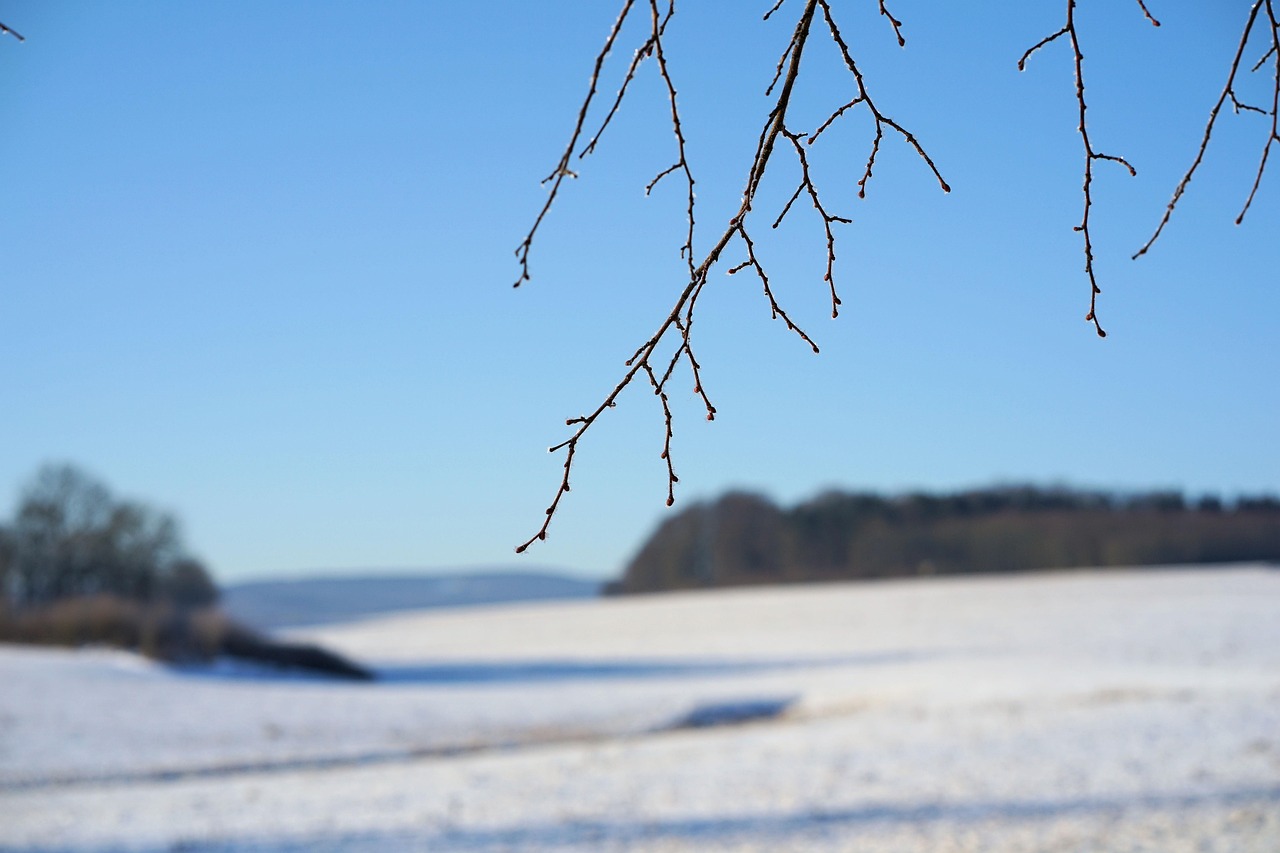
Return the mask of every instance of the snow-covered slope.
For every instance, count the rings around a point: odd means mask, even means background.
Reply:
[[[234,619],[262,630],[368,618],[393,612],[533,601],[582,599],[598,596],[602,583],[546,572],[493,571],[478,573],[365,574],[352,576],[321,576],[244,582],[224,588],[220,605]]]
[[[408,614],[295,632],[373,666],[382,678],[373,685],[278,679],[242,671],[173,672],[119,653],[0,648],[0,850],[948,850],[1280,850],[1280,572],[1259,567],[1230,569],[1051,574],[739,590]]]

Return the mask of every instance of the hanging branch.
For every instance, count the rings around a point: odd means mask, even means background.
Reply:
[[[849,109],[861,103],[870,111],[875,123],[875,137],[863,177],[858,183],[860,199],[865,197],[865,186],[870,177],[876,154],[886,126],[898,133],[915,151],[933,173],[943,191],[949,193],[950,188],[934,163],[913,134],[883,113],[874,105],[866,88],[864,79],[855,62],[833,18],[827,0],[820,0],[832,39],[839,49],[843,60],[855,79],[857,88],[857,97],[834,112],[809,139],[810,144]],[[897,32],[899,22],[889,16]],[[905,38],[900,41],[905,45]]]
[[[1219,114],[1224,104],[1230,102],[1234,113],[1252,112],[1271,116],[1270,129],[1251,191],[1235,223],[1241,224],[1252,203],[1267,165],[1270,150],[1274,142],[1280,141],[1276,119],[1280,109],[1280,26],[1271,0],[1257,0],[1252,7],[1230,67],[1228,78],[1221,94],[1210,113],[1199,148],[1191,165],[1177,186],[1153,235],[1131,258],[1136,259],[1147,253],[1159,237],[1205,155]],[[1266,9],[1270,27],[1270,46],[1250,71],[1255,73],[1270,59],[1275,67],[1270,111],[1243,103],[1238,99],[1235,89],[1236,80],[1246,48],[1252,34],[1259,12],[1262,8]]]
[[[1277,122],[1280,117],[1280,25],[1271,0],[1266,0],[1264,5],[1267,11],[1270,25],[1271,46],[1252,70],[1256,72],[1269,57],[1273,60],[1274,69],[1272,99],[1270,112],[1271,120],[1270,130],[1262,152],[1259,165],[1252,188],[1242,210],[1235,220],[1236,225],[1241,224],[1253,201],[1266,168],[1269,154],[1273,143],[1280,140],[1280,127]]]
[[[675,163],[658,174],[644,189],[648,196],[659,182],[668,175],[679,172],[684,175],[687,203],[687,235],[685,243],[680,247],[681,256],[686,259],[690,277],[695,273],[693,244],[695,225],[695,181],[686,157],[686,144],[677,104],[677,93],[668,68],[662,46],[661,36],[674,11],[674,0],[669,0],[667,15],[660,22],[657,0],[650,0],[653,30],[652,40],[652,51],[658,65],[660,76],[666,87],[670,109],[673,135],[677,144],[677,159]],[[654,393],[661,393],[659,388]]]
[[[542,183],[551,184],[547,199],[526,236],[516,250],[516,255],[521,267],[521,273],[512,287],[518,287],[525,281],[530,279],[528,257],[536,233],[555,200],[561,185],[566,177],[577,178],[576,174],[568,168],[582,131],[587,114],[596,92],[601,70],[634,4],[634,0],[625,0],[621,12],[595,61],[588,92],[581,107],[569,142],[556,167]]]
[[[1097,317],[1097,298],[1101,291],[1095,275],[1092,237],[1090,223],[1093,201],[1092,197],[1093,165],[1095,161],[1111,161],[1124,166],[1132,177],[1137,175],[1134,167],[1123,157],[1101,153],[1094,149],[1088,133],[1086,117],[1085,83],[1083,73],[1083,57],[1075,21],[1076,0],[1067,0],[1066,22],[1062,28],[1046,37],[1027,50],[1018,61],[1018,71],[1023,71],[1029,57],[1061,36],[1068,36],[1073,50],[1076,93],[1079,120],[1078,127],[1085,155],[1083,175],[1083,188],[1084,202],[1081,223],[1073,229],[1082,234],[1085,259],[1085,271],[1091,286],[1090,307],[1085,319],[1093,324],[1099,337],[1107,336]],[[1146,18],[1156,27],[1161,25],[1151,14],[1142,0],[1136,0]]]
[[[765,95],[778,91],[763,127],[754,157],[748,170],[741,204],[700,262],[694,263],[694,178],[687,156],[686,141],[677,104],[677,90],[663,51],[664,31],[674,12],[674,0],[668,0],[665,14],[660,13],[657,0],[650,0],[650,30],[628,67],[619,91],[598,130],[579,155],[590,154],[615,115],[642,61],[652,56],[668,96],[676,154],[675,163],[657,174],[646,188],[646,194],[668,175],[681,174],[686,192],[687,231],[680,252],[688,267],[688,279],[671,309],[654,334],[634,351],[614,389],[588,414],[565,420],[573,430],[568,438],[548,450],[566,452],[561,481],[538,532],[515,549],[520,553],[545,536],[562,499],[570,490],[570,477],[579,441],[641,372],[661,404],[665,429],[661,459],[666,463],[668,478],[667,505],[674,503],[674,487],[678,480],[671,456],[673,421],[667,386],[682,361],[688,365],[694,383],[693,392],[701,399],[708,420],[715,420],[716,410],[706,392],[692,340],[696,307],[712,268],[732,241],[741,240],[747,259],[727,271],[732,274],[750,267],[761,281],[771,313],[817,353],[819,348],[808,334],[795,323],[777,301],[747,223],[755,198],[780,136],[789,142],[796,155],[801,175],[799,186],[772,224],[777,228],[803,194],[809,197],[823,224],[827,248],[825,281],[829,284],[833,318],[841,304],[834,284],[835,240],[833,224],[851,221],[828,212],[813,180],[806,151],[824,130],[853,107],[864,103],[875,121],[875,136],[858,192],[863,196],[886,127],[902,137],[926,163],[945,192],[950,190],[935,165],[913,135],[874,106],[865,86],[864,80],[834,20],[827,0],[806,0]],[[837,110],[808,138],[787,126],[787,113],[813,22],[820,7],[831,37],[855,81],[855,98]],[[596,90],[602,65],[635,1],[627,0],[596,62],[589,89],[563,157],[547,181],[552,183],[546,202],[516,252],[522,270],[516,286],[529,278],[527,260],[535,234],[554,201],[563,177],[575,175],[567,170]],[[672,339],[675,345],[660,374],[655,366],[661,345]],[[878,5],[902,45],[901,23],[890,14],[882,1]],[[787,1],[778,0],[763,17],[768,21]]]
[[[25,41],[25,38],[19,33],[6,25],[2,22],[0,22],[0,35],[7,34],[11,35],[21,42]]]

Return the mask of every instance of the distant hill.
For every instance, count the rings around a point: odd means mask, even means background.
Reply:
[[[222,591],[221,606],[233,619],[263,630],[338,622],[402,611],[528,601],[578,599],[599,596],[602,583],[548,573],[490,572],[473,574],[359,575],[246,582],[225,587]]]

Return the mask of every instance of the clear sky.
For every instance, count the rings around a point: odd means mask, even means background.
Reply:
[[[0,503],[6,516],[24,482],[44,460],[72,460],[128,495],[176,512],[191,547],[223,581],[317,570],[417,567],[552,566],[595,577],[615,574],[666,512],[738,487],[793,503],[826,488],[943,490],[1008,481],[1231,494],[1280,490],[1280,174],[1273,165],[1243,226],[1232,224],[1253,180],[1268,120],[1224,114],[1218,136],[1157,248],[1132,263],[1192,157],[1227,70],[1249,4],[1147,0],[1164,27],[1152,28],[1134,3],[1082,1],[1078,6],[1094,146],[1130,159],[1139,176],[1107,163],[1096,165],[1094,223],[1105,341],[1092,332],[1079,234],[1082,162],[1068,44],[1051,44],[1018,73],[1020,53],[1062,24],[1063,3],[891,3],[909,41],[902,51],[871,0],[832,3],[881,109],[916,133],[954,189],[947,197],[899,139],[886,138],[866,199],[854,195],[871,128],[860,113],[811,152],[828,207],[856,221],[839,232],[840,320],[828,317],[820,229],[810,208],[760,242],[782,303],[823,347],[817,357],[770,316],[754,279],[713,273],[694,340],[718,419],[707,424],[685,376],[675,385],[677,505],[666,510],[661,408],[638,386],[582,442],[573,486],[545,542],[517,558],[512,547],[536,531],[558,481],[565,419],[593,408],[623,372],[623,361],[661,322],[681,286],[682,194],[673,181],[645,199],[642,187],[674,157],[661,88],[646,67],[619,118],[553,210],[531,255],[533,281],[516,291],[514,249],[532,221],[585,91],[592,60],[618,10],[608,0],[429,2],[0,2],[0,18],[28,40],[0,39]],[[768,102],[762,94],[802,4],[793,0],[765,24],[766,1],[684,2],[668,31],[667,53],[685,115],[705,248],[735,208]],[[852,95],[829,41],[810,44],[792,123],[811,128]],[[794,188],[795,168],[780,156],[760,208],[776,207]],[[607,101],[643,32],[625,33],[602,86]],[[1241,89],[1257,103],[1269,94],[1265,67]]]

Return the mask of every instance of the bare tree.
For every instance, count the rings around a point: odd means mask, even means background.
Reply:
[[[40,604],[64,598],[109,593],[144,602],[162,598],[181,604],[210,603],[217,595],[202,565],[185,554],[176,519],[135,501],[116,500],[104,485],[74,466],[57,464],[42,467],[23,492],[11,527],[0,539],[0,561],[5,567],[0,590],[13,604]]]
[[[841,305],[835,281],[836,227],[851,221],[836,213],[820,192],[810,167],[810,153],[825,131],[851,112],[862,108],[872,119],[873,134],[856,193],[864,196],[883,142],[895,140],[912,150],[945,193],[951,189],[921,141],[873,98],[872,91],[836,20],[837,0],[775,0],[763,15],[766,22],[788,7],[799,10],[765,93],[773,98],[745,175],[741,204],[713,232],[707,247],[696,253],[697,224],[694,177],[674,79],[668,65],[665,36],[676,10],[674,0],[622,0],[620,12],[595,60],[588,89],[561,157],[546,179],[547,197],[516,252],[519,271],[515,287],[531,279],[529,254],[567,178],[577,176],[571,165],[595,151],[644,62],[656,68],[668,104],[674,147],[673,161],[646,185],[646,194],[665,179],[680,181],[685,199],[686,234],[679,251],[687,269],[671,308],[652,335],[634,350],[613,390],[584,415],[568,418],[569,436],[548,450],[565,453],[561,479],[537,532],[515,549],[520,552],[546,537],[551,521],[571,487],[571,475],[580,441],[633,381],[646,381],[660,404],[666,434],[661,455],[668,474],[667,506],[673,504],[677,476],[672,459],[673,417],[668,395],[675,372],[687,369],[708,421],[717,414],[703,382],[692,333],[698,304],[711,272],[726,252],[736,253],[726,270],[730,274],[745,272],[757,277],[772,316],[817,353],[819,347],[777,301],[769,275],[756,249],[760,221],[777,227],[803,198],[811,204],[825,240],[825,274],[833,318]],[[1265,171],[1280,112],[1280,27],[1272,0],[1256,0],[1251,5],[1223,93],[1211,111],[1196,158],[1177,188],[1153,236],[1133,257],[1146,253],[1160,234],[1204,156],[1222,105],[1267,116],[1271,120],[1254,183],[1237,222],[1247,213]],[[1071,44],[1079,133],[1083,150],[1083,214],[1079,225],[1091,298],[1086,319],[1105,338],[1096,307],[1100,289],[1095,271],[1092,226],[1094,164],[1109,161],[1137,173],[1124,157],[1096,149],[1088,128],[1083,45],[1076,25],[1078,0],[1065,0],[1065,23],[1028,49],[1016,63],[1021,71],[1031,56],[1061,39]],[[847,72],[848,101],[833,104],[829,116],[810,132],[793,125],[787,112],[806,51],[816,40],[835,50]],[[648,18],[642,37],[626,69],[621,86],[596,124],[590,124],[603,70],[629,19]],[[800,177],[792,195],[772,219],[757,220],[755,202],[767,169],[779,149],[795,160]],[[1235,88],[1248,45],[1260,40],[1266,49],[1251,70],[1274,69],[1270,108],[1241,103]],[[906,46],[903,23],[879,0],[878,11],[900,47]],[[1157,28],[1160,24],[1143,0],[1135,0],[1136,11]]]

